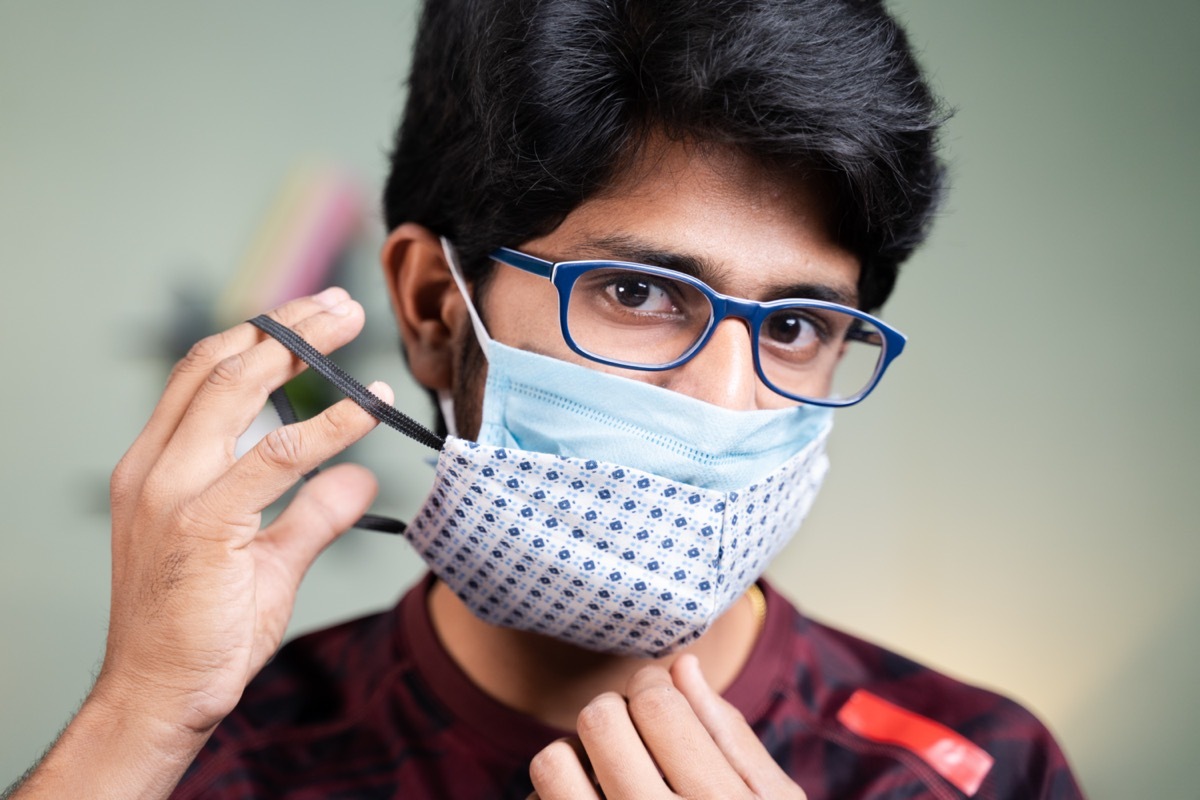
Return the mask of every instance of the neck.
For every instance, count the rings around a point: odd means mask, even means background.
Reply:
[[[710,685],[719,692],[728,687],[742,669],[758,636],[759,618],[753,603],[745,597],[720,616],[703,636],[682,650],[656,660],[597,653],[536,634],[493,626],[478,619],[444,583],[437,581],[431,591],[428,605],[434,630],[452,659],[481,690],[508,706],[561,729],[573,731],[578,712],[596,696],[606,691],[623,692],[630,677],[641,667],[655,662],[668,666],[681,653],[695,653]]]

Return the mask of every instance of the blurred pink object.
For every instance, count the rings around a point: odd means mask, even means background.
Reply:
[[[313,293],[328,285],[339,258],[363,228],[363,194],[358,183],[343,171],[334,168],[303,165],[292,171],[261,225],[236,274],[218,304],[217,312],[221,325],[234,324],[297,297]]]

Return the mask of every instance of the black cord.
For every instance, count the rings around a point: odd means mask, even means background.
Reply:
[[[382,423],[386,424],[418,442],[439,451],[444,447],[444,439],[397,409],[373,395],[361,384],[292,330],[265,315],[260,315],[248,321],[277,340],[306,364],[329,381],[345,395]]]

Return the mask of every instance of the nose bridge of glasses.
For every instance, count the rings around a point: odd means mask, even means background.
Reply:
[[[740,347],[748,347],[749,362],[757,367],[757,354],[754,353],[757,336],[755,329],[755,316],[758,312],[758,306],[753,302],[721,294],[709,288],[706,293],[711,309],[711,315],[705,330],[685,356],[685,360],[691,360],[702,350],[707,349],[723,322],[729,319],[741,320],[746,330],[746,341]]]
[[[762,314],[761,305],[753,301],[746,300],[713,292],[710,298],[713,308],[713,327],[728,317],[738,318],[744,321],[752,337],[754,336],[756,322]]]

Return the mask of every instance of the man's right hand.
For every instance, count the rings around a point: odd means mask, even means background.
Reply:
[[[375,420],[347,399],[311,419],[275,430],[239,459],[234,444],[265,404],[269,394],[304,368],[284,347],[246,323],[199,342],[175,368],[153,415],[113,473],[111,485],[113,580],[110,625],[104,662],[96,684],[77,717],[16,796],[162,797],[167,795],[218,722],[234,708],[247,684],[278,648],[285,631],[300,581],[319,552],[354,523],[374,498],[377,483],[367,469],[348,464],[325,470],[304,485],[274,523],[261,527],[261,512],[312,469],[362,437],[376,425]],[[351,341],[363,327],[363,309],[339,288],[283,305],[270,315],[327,353]],[[390,403],[388,386],[375,383],[370,390]]]

